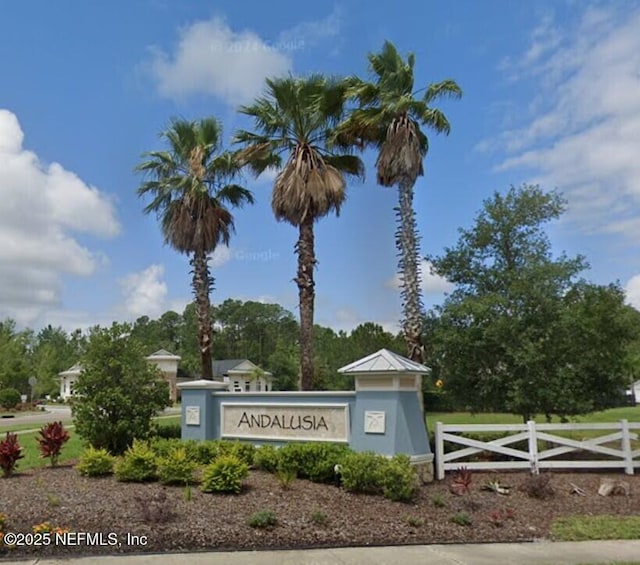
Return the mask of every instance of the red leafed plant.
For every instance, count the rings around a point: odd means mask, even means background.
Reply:
[[[450,486],[451,492],[457,495],[461,496],[470,493],[470,488],[472,481],[472,471],[464,467],[460,467],[460,468],[456,470],[453,480]]]
[[[39,443],[41,458],[50,458],[52,467],[56,465],[63,446],[69,439],[69,434],[64,428],[61,422],[52,422],[43,426],[39,432],[40,437],[36,439]]]
[[[3,476],[6,478],[10,477],[14,471],[18,460],[24,457],[21,452],[22,448],[18,442],[17,434],[13,434],[7,431],[6,438],[0,442],[0,467],[3,472]]]

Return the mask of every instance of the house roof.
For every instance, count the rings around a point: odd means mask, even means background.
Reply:
[[[228,360],[217,360],[213,361],[213,374],[214,378],[222,378],[234,374],[238,375],[251,373],[254,370],[260,368],[248,359],[230,359]],[[262,371],[263,376],[269,378],[273,375],[266,371]],[[247,364],[251,367],[249,368],[241,366]]]
[[[233,369],[244,362],[249,360],[245,359],[231,359],[227,360],[213,360],[213,377],[222,377],[227,375],[228,371]]]
[[[354,374],[365,373],[399,373],[426,374],[430,373],[430,369],[427,367],[386,349],[382,349],[368,356],[343,367],[337,370],[340,373]]]
[[[164,349],[161,349],[157,351],[146,357],[147,360],[152,359],[177,360],[181,360],[181,357],[173,354]]]
[[[59,373],[58,376],[62,377],[71,376],[75,376],[79,375],[82,370],[82,366],[77,363],[65,371]]]

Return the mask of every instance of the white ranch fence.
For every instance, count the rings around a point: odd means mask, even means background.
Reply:
[[[634,474],[634,468],[640,468],[640,449],[633,449],[632,441],[638,441],[638,434],[633,430],[640,430],[640,422],[629,423],[626,419],[615,423],[567,424],[538,424],[532,420],[524,424],[446,424],[436,422],[435,439],[436,477],[440,480],[444,478],[445,472],[463,467],[475,470],[529,469],[536,474],[542,469],[583,468],[621,468],[628,474]],[[512,434],[486,442],[456,434],[480,432],[507,432]],[[600,430],[604,435],[578,440],[547,432],[571,432]],[[584,451],[607,456],[603,458],[588,460],[562,459],[557,457],[577,451]],[[511,459],[507,461],[464,461],[468,457],[487,452],[503,455]],[[445,442],[461,445],[465,448],[445,453]],[[509,447],[513,443],[527,441],[528,450]],[[547,442],[547,448],[541,451],[537,450],[539,441]]]

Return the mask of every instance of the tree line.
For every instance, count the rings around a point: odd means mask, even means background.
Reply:
[[[299,383],[299,325],[293,314],[279,305],[228,299],[218,305],[212,306],[210,315],[215,329],[212,344],[216,359],[249,359],[265,370],[272,372],[275,378],[274,388],[282,390],[296,390]],[[0,322],[0,389],[13,388],[24,394],[30,394],[29,377],[35,376],[38,381],[34,389],[35,398],[59,393],[58,374],[81,360],[93,335],[99,333],[99,325],[84,332],[79,329],[69,333],[60,327],[47,326],[36,333],[30,329],[18,329],[14,320],[7,319]],[[351,332],[335,331],[330,328],[316,325],[315,367],[313,385],[315,389],[330,389],[351,388],[352,383],[349,378],[337,374],[337,369],[380,348],[399,350],[403,345],[400,337],[387,332],[380,325],[368,322],[360,325]],[[200,356],[195,305],[191,303],[180,313],[169,310],[155,320],[143,315],[130,325],[128,338],[136,341],[141,351],[148,355],[162,348],[181,356],[178,373],[187,378],[200,378]]]

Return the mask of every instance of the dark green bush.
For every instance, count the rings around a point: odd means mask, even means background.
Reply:
[[[122,458],[115,463],[114,472],[117,479],[124,482],[139,482],[152,481],[157,479],[157,458],[147,443],[134,440],[133,444],[124,454]]]
[[[241,492],[243,479],[248,475],[249,470],[248,466],[235,455],[224,455],[219,457],[205,468],[203,474],[201,488],[202,492],[223,493],[232,493],[236,494]]]
[[[109,454],[106,449],[97,449],[90,447],[81,454],[76,468],[80,474],[89,477],[94,477],[108,475],[113,472],[115,457]]]
[[[272,445],[263,445],[257,448],[254,455],[254,464],[255,468],[271,473],[277,472],[279,459],[278,449]]]
[[[194,483],[194,473],[198,464],[189,457],[186,447],[176,447],[165,456],[159,459],[157,465],[158,477],[163,484],[170,485],[184,485]]]
[[[334,469],[336,464],[340,464],[351,451],[347,446],[329,443],[290,443],[278,450],[278,470],[295,472],[298,477],[311,480],[315,482],[331,482],[334,478]]]
[[[385,497],[395,501],[410,501],[415,497],[418,491],[418,476],[413,466],[411,465],[409,456],[403,455],[398,455],[386,462],[383,471],[383,493]]]
[[[5,409],[10,410],[14,409],[21,401],[21,395],[19,391],[13,388],[7,388],[0,391],[0,407]]]
[[[164,424],[156,423],[153,431],[153,435],[159,438],[174,439],[180,439],[182,430],[181,423],[177,422],[170,422],[172,423]]]
[[[346,455],[343,461],[341,471],[342,485],[347,491],[371,494],[379,494],[383,491],[384,483],[384,473],[388,464],[388,460],[383,456],[370,452],[353,453],[353,452]]]

